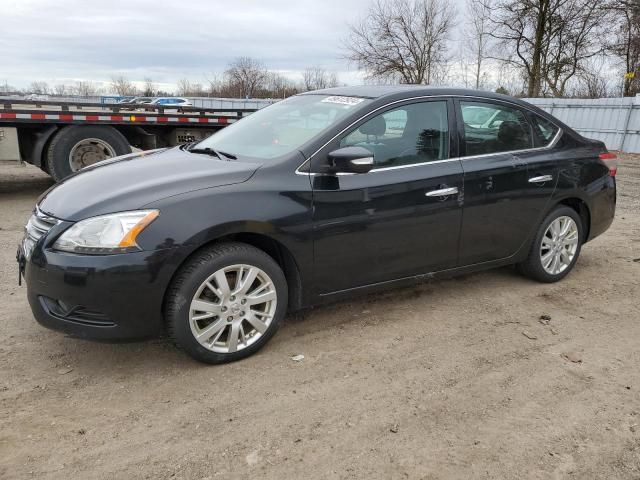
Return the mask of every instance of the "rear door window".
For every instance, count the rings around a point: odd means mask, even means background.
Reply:
[[[516,108],[487,102],[461,101],[460,106],[462,114],[466,151],[466,155],[470,156],[528,149],[534,147],[532,129],[524,112]]]

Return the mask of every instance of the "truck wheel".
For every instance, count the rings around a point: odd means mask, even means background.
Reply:
[[[92,125],[88,126],[71,125],[63,128],[56,133],[48,147],[46,160],[47,170],[57,183],[83,167],[114,157],[130,153],[132,149],[125,137],[113,127]]]

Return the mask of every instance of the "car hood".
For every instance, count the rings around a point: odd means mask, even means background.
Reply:
[[[39,209],[44,213],[63,220],[76,221],[93,216],[142,208],[149,203],[168,197],[196,190],[245,182],[259,168],[260,164],[223,160],[204,154],[193,154],[177,147],[169,149],[125,155],[86,168],[46,191],[38,200]]]

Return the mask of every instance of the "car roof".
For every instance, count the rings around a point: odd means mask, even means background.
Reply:
[[[410,98],[418,96],[466,96],[508,101],[514,103],[526,106],[530,108],[532,105],[512,97],[492,92],[461,88],[428,86],[426,85],[402,84],[400,85],[368,85],[337,87],[318,90],[303,93],[302,95],[323,95],[348,96],[375,99],[387,99],[400,100],[404,98]]]
[[[337,87],[305,92],[298,95],[315,95],[348,96],[372,99],[375,105],[380,105],[417,97],[442,96],[465,97],[473,97],[473,100],[497,100],[514,104],[533,112],[566,130],[572,131],[567,125],[535,105],[511,96],[486,91],[462,88],[407,84],[398,85],[369,85]]]

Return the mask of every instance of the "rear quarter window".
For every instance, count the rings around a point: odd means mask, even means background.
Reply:
[[[540,146],[545,146],[550,144],[560,129],[554,124],[546,119],[536,114],[532,114],[532,122],[534,133]]]

